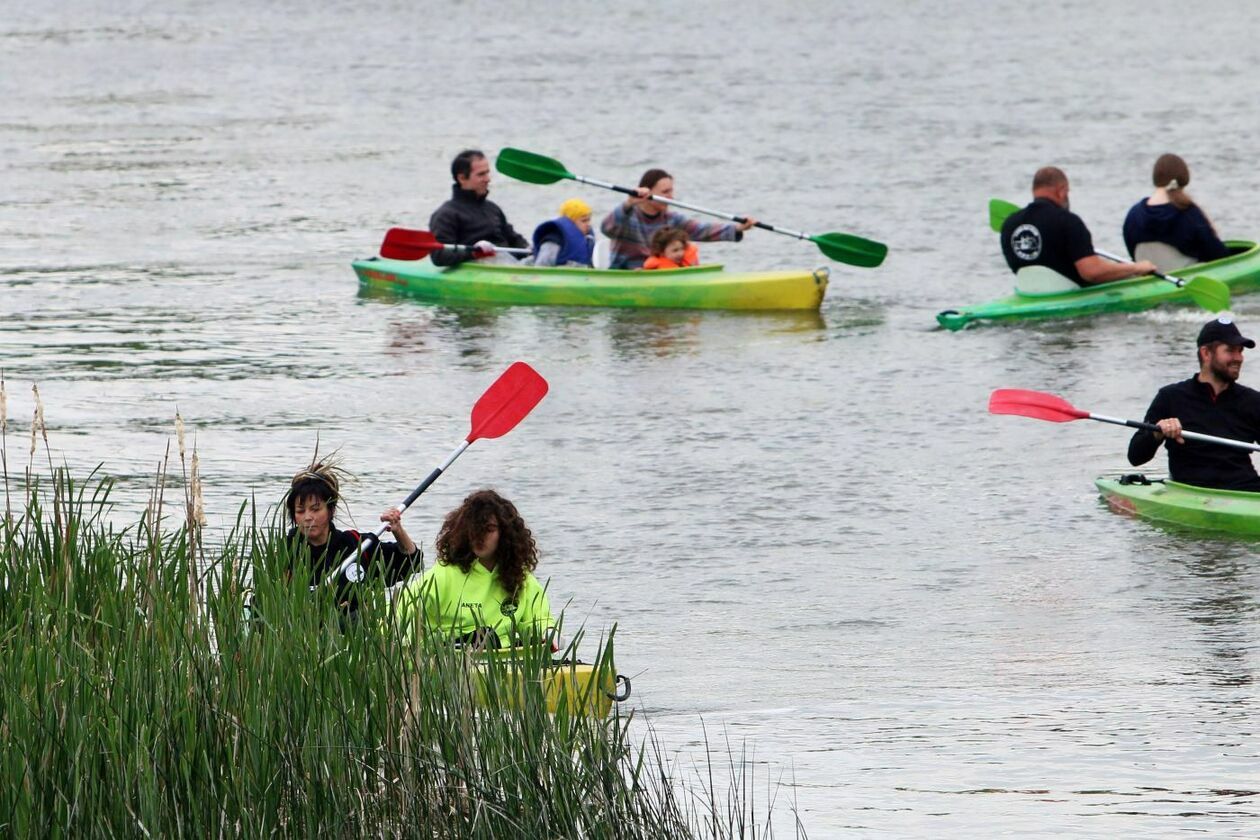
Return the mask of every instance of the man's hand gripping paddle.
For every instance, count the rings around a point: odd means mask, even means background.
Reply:
[[[438,241],[432,232],[395,227],[388,230],[381,245],[380,254],[383,258],[398,260],[421,260],[436,251],[445,250],[464,253],[475,253],[475,246],[445,244]],[[527,255],[533,252],[529,249],[502,247],[495,245],[496,253],[508,253],[516,255]]]

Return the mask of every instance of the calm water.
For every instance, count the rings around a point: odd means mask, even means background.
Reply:
[[[272,503],[316,444],[340,449],[359,478],[348,504],[360,526],[401,496],[464,436],[471,402],[511,360],[528,359],[551,381],[551,396],[508,438],[478,443],[409,514],[410,529],[430,545],[440,516],[472,488],[493,484],[515,499],[540,540],[554,599],[596,632],[618,622],[618,660],[664,742],[690,758],[709,740],[748,746],[764,776],[781,778],[779,832],[793,798],[810,836],[1256,836],[1260,754],[1256,739],[1260,557],[1252,544],[1182,535],[1108,513],[1090,479],[1124,464],[1125,432],[1096,424],[1060,426],[984,413],[991,388],[1018,385],[1056,392],[1093,411],[1139,417],[1156,388],[1193,370],[1193,335],[1206,316],[1191,310],[949,334],[933,330],[936,310],[995,296],[1010,285],[985,216],[989,196],[1023,200],[1033,168],[1054,161],[1073,177],[1073,201],[1102,246],[1120,250],[1119,224],[1161,151],[1176,150],[1192,163],[1195,192],[1227,237],[1260,234],[1255,109],[1258,11],[1233,3],[1068,2],[1047,10],[1018,3],[633,3],[633,9],[513,3],[105,3],[87,0],[6,7],[0,34],[0,356],[10,393],[9,464],[25,464],[33,381],[44,396],[55,459],[120,475],[120,514],[140,509],[179,410],[195,430],[215,526],[228,522],[245,496]],[[893,256],[875,272],[837,266],[821,315],[761,315],[513,309],[462,311],[360,295],[348,260],[373,253],[388,225],[422,226],[448,189],[447,160],[463,146],[517,146],[556,156],[580,173],[629,184],[650,164],[675,171],[680,197],[802,229],[848,231],[888,241]],[[543,187],[496,180],[492,194],[526,232],[572,194],[607,210],[615,196],[572,184]],[[741,245],[706,245],[706,256],[746,268],[822,265],[813,246],[758,232]],[[1260,301],[1237,301],[1243,328],[1260,331]]]

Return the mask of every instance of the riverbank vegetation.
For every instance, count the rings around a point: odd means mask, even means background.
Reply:
[[[754,797],[751,767],[729,750],[709,768],[681,770],[635,716],[619,709],[606,718],[548,711],[542,689],[493,668],[475,677],[466,654],[394,627],[383,595],[367,599],[357,626],[343,629],[336,604],[288,581],[282,535],[243,505],[235,527],[220,539],[203,539],[195,475],[174,525],[163,518],[165,480],[156,481],[148,512],[127,528],[109,521],[111,480],[98,474],[79,481],[52,466],[42,481],[27,471],[23,504],[13,504],[0,526],[3,575],[0,590],[0,831],[10,836],[395,836],[471,838],[526,837],[772,837],[773,795]],[[598,643],[595,661],[611,661],[611,637]]]

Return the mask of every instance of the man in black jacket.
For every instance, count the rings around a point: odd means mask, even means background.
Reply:
[[[451,170],[454,181],[451,199],[442,204],[432,215],[429,224],[430,230],[441,243],[471,246],[471,250],[445,250],[432,253],[432,261],[439,266],[452,266],[468,260],[494,256],[495,246],[527,248],[529,243],[508,222],[504,213],[495,203],[488,200],[491,167],[484,154],[478,150],[464,150],[452,160]]]
[[[1167,448],[1170,477],[1175,481],[1203,487],[1260,492],[1260,481],[1247,450],[1211,443],[1185,439],[1181,433],[1185,430],[1252,443],[1260,440],[1260,392],[1237,383],[1243,360],[1243,348],[1255,348],[1255,342],[1243,336],[1230,318],[1222,317],[1205,325],[1199,333],[1197,350],[1200,370],[1196,376],[1164,387],[1158,392],[1146,414],[1145,421],[1159,426],[1157,431],[1138,430],[1131,439],[1128,454],[1129,462],[1136,466],[1149,461],[1163,443]]]

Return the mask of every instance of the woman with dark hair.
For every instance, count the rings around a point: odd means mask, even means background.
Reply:
[[[418,581],[408,586],[397,600],[399,621],[404,627],[422,617],[424,629],[458,641],[472,642],[487,648],[509,647],[525,642],[543,640],[556,625],[544,588],[533,574],[538,558],[535,540],[513,503],[489,489],[474,492],[446,516],[436,541],[437,561]]]
[[[636,194],[617,206],[602,222],[601,231],[610,239],[610,269],[640,269],[651,254],[650,243],[654,233],[664,227],[676,227],[684,230],[690,241],[740,241],[745,231],[757,224],[756,218],[745,217],[745,221],[737,224],[702,222],[672,210],[665,204],[648,199],[652,195],[673,199],[674,183],[672,176],[663,169],[652,168],[646,171],[641,178]]]
[[[1154,260],[1164,272],[1191,264],[1211,261],[1228,256],[1229,250],[1220,239],[1210,221],[1185,190],[1190,180],[1190,172],[1184,160],[1177,155],[1166,152],[1158,158],[1153,169],[1152,179],[1155,189],[1151,196],[1136,203],[1127,214],[1123,227],[1123,235],[1130,254],[1137,258],[1137,248],[1144,243],[1162,243],[1185,256],[1181,260],[1175,253]],[[1169,260],[1182,263],[1173,266]]]
[[[323,585],[338,569],[344,560],[358,550],[361,538],[357,531],[336,529],[333,521],[339,497],[339,484],[345,473],[335,463],[318,461],[294,476],[284,502],[291,525],[287,538],[290,549],[290,576],[298,563],[309,570],[310,586]],[[373,541],[360,560],[363,573],[360,579],[381,579],[387,587],[403,580],[421,565],[423,554],[402,525],[401,512],[391,507],[379,516],[397,541],[393,542]],[[360,581],[350,579],[344,572],[333,582],[339,589],[338,602],[347,613],[354,614],[359,607],[354,585]]]

